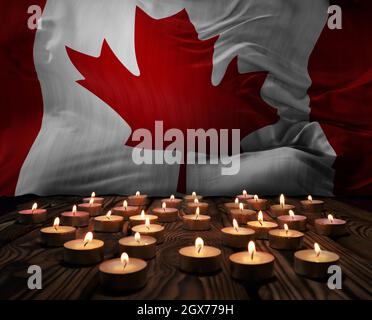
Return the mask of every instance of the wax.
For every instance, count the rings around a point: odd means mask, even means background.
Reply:
[[[200,195],[185,195],[183,198],[183,199],[186,203],[190,202],[194,202],[195,199],[198,199],[196,200],[201,201],[203,197]]]
[[[292,215],[294,216],[286,215],[281,215],[283,216],[279,216],[277,220],[280,227],[283,228],[284,224],[288,224],[289,229],[301,231],[305,231],[307,228],[306,223],[307,225],[307,217],[302,215]]]
[[[282,250],[297,250],[301,248],[302,246],[304,234],[302,232],[295,230],[274,229],[268,232],[268,237],[270,246],[275,249]]]
[[[148,226],[145,224],[140,224],[142,225],[137,225],[132,228],[132,232],[135,233],[137,232],[141,234],[141,236],[144,235],[151,236],[157,239],[157,244],[162,243],[164,239],[164,227],[160,225],[156,224],[151,224]]]
[[[89,213],[89,215],[93,217],[101,214],[102,206],[101,204],[97,203],[82,203],[84,204],[79,204],[78,207],[79,211],[84,211]]]
[[[141,195],[135,195],[129,196],[127,200],[130,207],[131,206],[142,206],[146,205],[148,196],[147,195],[143,195],[139,194]]]
[[[209,230],[210,228],[211,217],[207,215],[199,215],[193,214],[191,215],[185,215],[182,217],[183,221],[183,228],[187,230],[196,231],[200,231]]]
[[[97,203],[102,205],[104,201],[104,198],[100,197],[85,197],[87,198],[83,198],[83,203],[89,203],[93,198],[94,203]]]
[[[239,209],[239,206],[240,202],[229,202],[224,204],[225,207],[228,212],[232,212],[230,211],[234,209]],[[247,208],[247,204],[245,203],[241,203],[243,207],[244,208],[242,209]]]
[[[39,224],[45,222],[47,219],[47,210],[43,209],[37,209],[33,210],[29,209],[30,210],[22,210],[18,212],[18,222],[22,224]]]
[[[174,208],[170,208],[166,207],[168,208],[154,208],[152,211],[152,213],[158,217],[158,221],[162,223],[174,222],[177,221],[178,217],[178,209]]]
[[[196,202],[187,202],[186,205],[185,212],[189,214],[193,214],[196,212],[196,208],[199,207],[200,211],[200,214],[204,214],[208,213],[208,207],[209,207],[208,203],[204,202],[194,203]]]
[[[66,211],[68,212],[63,212],[61,215],[61,220],[63,225],[71,226],[76,227],[83,227],[88,226],[90,217],[89,213],[85,211],[77,211],[75,212],[71,211]]]
[[[244,189],[243,191],[244,193],[241,194],[236,196],[237,199],[238,197],[239,202],[246,203],[248,202],[246,201],[253,198],[253,195],[247,194],[249,193],[244,192]]]
[[[135,226],[144,224],[147,218],[149,219],[151,224],[156,224],[158,221],[158,216],[154,215],[145,214],[144,216],[140,215],[131,216],[129,219],[131,228],[132,228]]]
[[[246,200],[247,208],[248,208],[252,210],[256,210],[257,211],[261,210],[263,211],[267,209],[267,200],[265,199],[248,199]]]
[[[114,207],[112,210],[113,215],[114,215],[122,216],[126,222],[131,217],[140,214],[141,208],[137,206],[131,206],[123,207],[125,206],[120,206],[118,207]]]
[[[90,265],[99,263],[103,258],[103,254],[104,242],[98,239],[94,239],[89,242],[84,246],[86,242],[82,239],[73,240],[69,241],[64,244],[64,261],[69,264],[76,265]]]
[[[139,240],[136,240],[135,236],[131,236],[125,237],[119,240],[119,247],[120,253],[126,252],[130,257],[148,260],[154,258],[156,254],[156,242],[157,244],[156,238],[150,236],[146,236],[142,235]]]
[[[253,221],[256,219],[257,215],[256,211],[255,211],[248,209],[233,209],[230,211],[231,217],[232,219],[236,219],[239,224],[247,224],[248,221]]]
[[[255,237],[256,239],[267,240],[268,238],[268,233],[270,230],[278,228],[278,225],[274,222],[262,221],[261,223],[258,221],[249,221],[247,224],[247,226],[255,231]]]
[[[313,201],[307,200],[302,200],[301,203],[301,205],[304,211],[306,212],[321,213],[324,209],[324,201],[320,200],[311,200]]]
[[[294,210],[295,208],[295,206],[287,204],[282,205],[280,204],[275,204],[277,205],[272,205],[270,208],[271,213],[276,217],[278,217],[284,215],[288,215],[290,210]]]
[[[94,218],[94,231],[98,232],[102,232],[111,233],[121,232],[123,227],[124,219],[122,216],[110,215],[108,218],[105,214],[105,216],[99,216]]]
[[[46,246],[49,247],[56,247],[63,246],[64,243],[69,241],[75,239],[76,235],[76,228],[69,226],[61,226],[55,227],[51,226],[51,227],[42,228],[40,231],[41,243]]]
[[[332,222],[328,219],[326,218],[322,218],[320,219],[316,219],[314,224],[316,232],[321,235],[332,237],[336,237],[340,236],[345,235],[347,231],[346,228],[346,221],[341,219],[333,219]]]
[[[186,272],[202,274],[205,273],[212,273],[218,271],[221,267],[221,251],[217,248],[209,246],[204,246],[199,253],[195,246],[190,246],[179,249],[180,263],[180,269]]]
[[[166,198],[161,200],[161,203],[165,202],[168,209],[169,208],[174,208],[179,209],[181,208],[182,200],[177,198]]]
[[[221,230],[222,234],[222,243],[226,246],[234,248],[244,248],[248,246],[249,241],[253,240],[255,235],[255,231],[252,229],[240,227],[235,228],[233,227],[226,227]]]

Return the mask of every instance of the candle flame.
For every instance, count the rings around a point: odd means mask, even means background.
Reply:
[[[314,243],[314,248],[316,255],[316,257],[320,257],[319,256],[321,252],[321,251],[320,247],[318,243]]]
[[[127,210],[128,204],[127,200],[124,200],[123,202],[123,206],[125,210]]]
[[[60,222],[60,218],[58,217],[57,216],[54,220],[53,226],[55,230],[57,230],[59,226]]]
[[[197,196],[196,192],[193,191],[192,193],[192,197],[195,198]]]
[[[147,217],[145,221],[145,225],[148,230],[150,229],[150,219]]]
[[[106,215],[107,219],[111,219],[110,218],[112,214],[112,212],[113,211],[109,210]]]
[[[139,243],[140,243],[141,237],[139,232],[136,232],[134,236],[135,241]]]
[[[247,192],[248,191],[244,190],[243,189],[242,194],[245,198],[247,196]]]
[[[37,206],[38,208],[37,203],[34,203],[32,206],[32,212],[34,212],[37,208]]]
[[[92,192],[91,194],[91,198],[95,198],[96,195],[95,192]]]
[[[288,234],[288,231],[289,229],[287,224],[284,224],[284,229],[286,234]]]
[[[204,242],[202,238],[201,237],[197,237],[195,241],[195,247],[198,253],[199,254],[203,248],[204,246]]]
[[[162,204],[162,208],[165,212],[167,205],[166,207],[166,202],[163,202]]]
[[[310,195],[308,195],[308,201],[312,202],[313,200],[312,196]]]
[[[195,216],[196,221],[199,217],[200,213],[200,209],[198,206],[196,209]]]
[[[235,202],[234,200],[235,204],[239,204],[239,199],[237,198],[235,198]]]
[[[294,219],[295,214],[293,210],[289,210],[289,215],[291,219]]]
[[[146,211],[142,210],[140,215],[142,220],[145,220],[146,216],[145,217],[145,212]]]
[[[93,233],[91,232],[89,232],[85,235],[84,240],[84,247],[90,242],[93,240]]]
[[[285,204],[285,199],[284,194],[281,194],[280,197],[280,204],[283,208]]]
[[[233,226],[236,232],[239,232],[239,227],[238,223],[236,219],[233,219]]]
[[[123,268],[124,270],[129,262],[129,257],[127,253],[125,252],[124,251],[121,255],[121,259],[120,257],[121,263],[123,264]]]
[[[196,197],[194,200],[195,205],[196,204],[200,203],[199,202],[199,201]]]
[[[333,223],[334,222],[334,218],[332,214],[328,214],[328,219],[330,223]]]
[[[248,245],[248,251],[251,256],[251,260],[253,260],[255,252],[256,252],[256,249],[254,241],[250,241]]]
[[[239,203],[239,209],[242,211],[244,208],[244,204],[243,203]]]
[[[137,191],[135,195],[138,197],[139,195],[140,197],[140,191]]]
[[[77,206],[75,205],[73,205],[72,211],[73,215],[75,215],[77,211]]]
[[[171,202],[172,201],[175,200],[175,196],[172,194],[170,197]]]
[[[258,212],[258,218],[257,219],[262,226],[263,218],[263,214],[261,210]]]
[[[89,204],[91,207],[94,203],[94,198],[90,198],[89,203]]]
[[[258,195],[254,195],[254,200],[256,201],[260,200],[259,199]]]

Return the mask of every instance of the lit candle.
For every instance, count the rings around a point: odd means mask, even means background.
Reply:
[[[332,214],[328,214],[327,218],[316,219],[314,224],[316,232],[319,234],[331,237],[337,237],[346,234],[346,221],[341,219],[335,219]]]
[[[23,210],[19,211],[18,214],[18,222],[22,224],[38,224],[44,222],[47,218],[47,210],[45,209],[38,209],[37,204],[38,203],[34,203],[31,209]]]
[[[199,231],[208,230],[210,229],[210,225],[211,217],[207,215],[201,215],[200,213],[200,209],[201,208],[197,207],[195,213],[196,214],[189,215],[185,215],[182,217],[183,221],[183,225],[184,229],[194,231]]]
[[[266,199],[262,199],[260,198],[256,195],[254,195],[253,199],[247,199],[246,202],[248,206],[249,209],[258,211],[261,210],[263,211],[267,209],[267,201]]]
[[[196,197],[193,202],[187,202],[186,205],[185,212],[189,214],[190,214],[194,213],[197,207],[199,207],[200,213],[203,214],[207,213],[208,212],[208,208],[209,206],[207,202],[200,202]]]
[[[88,226],[90,217],[89,213],[85,211],[77,211],[77,208],[75,204],[72,209],[72,211],[63,212],[61,215],[62,224],[69,226],[78,227],[83,227]]]
[[[159,243],[163,242],[164,232],[164,227],[158,224],[151,224],[149,218],[146,218],[145,224],[135,225],[137,226],[132,227],[132,232],[135,233],[137,232],[143,235],[151,236],[157,239],[157,243]]]
[[[302,200],[301,203],[303,209],[307,212],[321,213],[324,209],[324,201],[320,200],[314,200],[310,194],[307,199],[308,200]]]
[[[122,206],[114,207],[112,210],[113,214],[116,215],[121,216],[127,221],[132,216],[140,214],[141,209],[137,206],[128,206],[128,204],[127,200],[124,200]]]
[[[144,206],[146,205],[148,196],[144,194],[141,194],[140,191],[137,191],[135,195],[132,195],[128,197],[128,204],[131,206]]]
[[[162,203],[165,202],[167,207],[172,208],[180,209],[182,202],[182,200],[177,198],[176,199],[174,195],[171,195],[170,198],[166,198],[161,200]]]
[[[132,257],[129,257],[127,253],[123,252],[120,258],[108,260],[104,262],[99,265],[99,276],[101,285],[109,290],[117,292],[137,290],[145,286],[147,279],[147,273],[148,271],[147,264],[144,260]]]
[[[287,224],[289,228],[293,230],[304,231],[306,230],[307,217],[302,215],[295,215],[293,211],[294,210],[289,210],[288,215],[283,215],[278,217],[278,223],[280,227],[284,227],[284,224]]]
[[[255,235],[256,239],[260,239],[264,240],[268,239],[268,231],[274,229],[275,229],[279,226],[274,222],[263,221],[263,215],[262,211],[259,211],[258,214],[257,221],[249,221],[247,224],[249,228],[253,229],[256,233]]]
[[[248,206],[245,204],[240,202],[239,199],[240,198],[235,198],[234,202],[228,202],[224,204],[225,207],[228,212],[231,213],[231,210],[235,209],[239,209],[240,205],[240,204],[244,206],[242,207],[245,208]]]
[[[90,265],[98,263],[103,260],[104,250],[104,242],[97,239],[93,239],[93,235],[92,232],[88,232],[83,239],[72,240],[64,243],[64,261],[69,264],[76,265]]]
[[[191,195],[185,195],[184,198],[183,198],[186,203],[189,202],[194,202],[195,199],[198,199],[198,201],[201,201],[203,197],[201,195],[197,195],[195,191],[193,191]]]
[[[295,252],[295,257],[294,266],[295,272],[301,275],[311,278],[326,278],[330,275],[327,273],[329,266],[337,264],[340,258],[337,254],[332,252],[328,251],[321,250],[320,246],[316,242],[314,245],[314,250],[303,250]]]
[[[134,236],[125,237],[119,240],[119,246],[120,252],[127,252],[131,257],[143,259],[147,260],[155,257],[156,253],[156,238],[149,236],[142,236],[137,231]]]
[[[178,209],[174,208],[168,208],[166,202],[162,202],[162,207],[160,208],[154,208],[152,211],[153,214],[157,216],[158,216],[158,221],[167,223],[169,222],[173,222],[177,221],[178,215]]]
[[[91,198],[89,202],[90,203],[83,203],[78,205],[79,212],[80,211],[84,211],[89,213],[89,215],[93,217],[101,214],[102,205],[98,203],[95,203],[95,199],[93,198]]]
[[[226,246],[228,246],[234,248],[244,248],[250,240],[254,239],[255,231],[252,229],[247,228],[239,227],[238,223],[234,218],[233,223],[233,227],[226,227],[221,230],[222,234],[222,243]]]
[[[202,238],[198,237],[195,241],[195,245],[193,246],[184,247],[179,250],[180,262],[180,269],[186,272],[197,273],[212,273],[218,271],[221,267],[221,251],[217,248],[210,246],[204,246],[204,242]]]
[[[248,200],[252,198],[253,196],[248,194],[246,190],[244,190],[243,189],[242,194],[235,196],[238,198],[239,202],[241,202],[246,203],[247,201]]]
[[[269,253],[265,252],[257,252],[253,241],[250,241],[248,245],[248,251],[239,252],[233,254],[229,256],[231,274],[233,278],[250,282],[260,282],[272,278],[274,273],[274,256]]]
[[[304,235],[302,232],[295,230],[290,230],[287,224],[284,224],[284,229],[278,229],[270,230],[268,234],[269,243],[272,248],[280,250],[296,250],[301,249]]]
[[[256,211],[248,209],[244,209],[244,205],[243,203],[239,203],[239,209],[233,209],[230,211],[231,217],[231,218],[236,220],[239,224],[247,224],[248,221],[254,221],[257,215]]]
[[[111,233],[121,232],[123,227],[124,219],[122,216],[112,215],[112,211],[108,211],[106,215],[104,216],[99,216],[94,218],[94,231],[98,232],[102,232]]]
[[[295,210],[295,206],[291,205],[285,203],[285,198],[283,194],[281,194],[279,204],[273,205],[270,207],[271,211],[271,212],[274,216],[278,217],[282,215],[287,215],[289,212],[289,210]]]
[[[43,227],[40,231],[41,243],[46,246],[51,247],[55,247],[62,246],[66,242],[75,239],[76,233],[76,228],[69,226],[60,226],[60,220],[57,216],[54,221],[53,226],[44,228]]]
[[[131,216],[129,219],[130,223],[130,226],[133,227],[137,225],[145,224],[147,218],[151,223],[155,223],[158,221],[158,217],[155,215],[151,215],[147,214],[146,215],[144,210],[142,210],[140,215]]]
[[[83,199],[83,203],[89,203],[93,198],[94,203],[98,203],[102,205],[104,200],[104,198],[100,197],[96,197],[96,196],[95,192],[92,192],[90,197],[84,198]]]

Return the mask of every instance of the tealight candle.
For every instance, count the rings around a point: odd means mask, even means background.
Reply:
[[[237,195],[236,197],[238,198],[239,202],[241,202],[246,203],[249,198],[250,200],[253,196],[248,194],[246,190],[243,190],[241,195]]]
[[[104,200],[104,198],[100,197],[96,197],[96,196],[95,192],[92,192],[91,197],[83,198],[83,203],[89,203],[93,198],[94,203],[98,203],[102,205]]]
[[[83,203],[78,205],[79,210],[82,211],[88,212],[90,216],[97,216],[101,214],[102,205],[94,202],[94,198],[91,198],[89,203]]]
[[[239,252],[233,254],[229,256],[231,274],[233,278],[246,281],[253,282],[258,282],[266,280],[272,278],[274,273],[274,256],[269,253],[265,252],[256,252],[254,241],[250,241],[248,245],[248,251]]]
[[[143,195],[139,192],[141,191],[137,191],[135,195],[132,195],[128,197],[128,204],[131,206],[142,206],[146,205],[148,195]]]
[[[262,211],[259,211],[257,221],[250,221],[247,223],[248,227],[249,227],[254,230],[256,234],[255,235],[256,239],[260,239],[264,240],[268,239],[268,231],[275,229],[279,226],[274,222],[263,221],[263,215]]]
[[[88,232],[83,239],[72,240],[64,243],[64,261],[69,264],[76,265],[90,265],[98,263],[103,260],[104,248],[104,242],[97,239],[93,239],[93,235],[92,232]]]
[[[270,207],[272,214],[278,217],[282,215],[287,215],[289,212],[289,210],[294,210],[296,206],[285,204],[285,198],[283,194],[281,194],[280,197],[280,204],[273,205]]]
[[[162,199],[161,201],[162,203],[165,202],[167,207],[169,208],[173,208],[180,209],[182,202],[182,200],[177,198],[176,199],[174,195],[171,195],[170,198]]]
[[[145,224],[143,224],[137,225],[132,228],[132,232],[134,233],[138,232],[142,235],[152,236],[152,237],[156,238],[158,244],[162,242],[163,241],[164,233],[164,227],[158,224],[150,224],[150,222],[149,218],[146,218],[146,220]]]
[[[178,215],[178,209],[174,208],[167,208],[167,206],[166,202],[163,202],[161,208],[154,208],[152,211],[154,215],[158,216],[158,221],[161,222],[173,222],[177,221]]]
[[[238,198],[235,198],[234,202],[229,202],[224,204],[224,205],[228,212],[231,212],[232,209],[239,209],[242,204],[244,209],[245,207],[246,209],[247,205],[243,203],[240,203]]]
[[[198,201],[201,201],[203,197],[201,195],[197,195],[196,192],[192,192],[192,194],[190,195],[185,195],[184,198],[183,198],[186,203],[189,202],[194,202],[195,199],[198,199]]]
[[[208,211],[208,207],[209,207],[208,203],[204,202],[199,202],[199,200],[195,198],[193,202],[187,202],[185,212],[191,214],[195,212],[197,207],[199,207],[200,213],[201,214],[207,213]]]
[[[112,215],[112,211],[108,211],[108,213],[104,216],[99,216],[94,218],[94,231],[99,232],[113,233],[122,231],[124,220],[125,219],[121,216]]]
[[[130,257],[124,251],[120,258],[108,260],[100,264],[99,267],[100,282],[102,286],[110,290],[118,292],[122,291],[135,290],[139,289],[145,286],[147,279],[147,264],[144,260]]]
[[[37,203],[33,203],[32,209],[22,210],[18,212],[18,219],[19,223],[24,224],[38,224],[44,222],[47,218],[47,210],[43,209],[38,209],[37,207]]]
[[[340,257],[335,253],[327,251],[321,250],[319,245],[316,242],[314,245],[314,250],[303,250],[295,252],[294,268],[296,273],[311,278],[325,278],[329,276],[327,272],[329,267],[330,266],[335,264],[339,262]]]
[[[62,224],[75,227],[83,227],[88,226],[90,217],[89,213],[85,211],[77,211],[77,208],[75,204],[72,209],[72,211],[63,212],[61,215]]]
[[[309,195],[307,200],[303,200],[301,201],[302,209],[303,207],[304,211],[309,212],[319,213],[323,211],[324,209],[324,201],[320,200],[313,200],[312,196],[310,195]]]
[[[239,209],[233,209],[230,211],[231,217],[231,218],[236,220],[239,224],[247,224],[248,221],[254,221],[257,214],[256,211],[255,211],[248,209],[244,209],[244,207],[243,203],[240,203],[239,205]]]
[[[200,210],[197,206],[195,214],[191,215],[185,215],[182,217],[183,221],[183,225],[184,229],[194,231],[201,231],[208,230],[210,229],[210,225],[211,217],[207,215],[200,215]]]
[[[119,247],[120,253],[127,252],[131,257],[143,259],[147,260],[155,257],[156,253],[156,238],[149,236],[142,236],[137,231],[134,236],[125,237],[119,240]]]
[[[328,214],[327,218],[316,219],[314,224],[316,232],[321,235],[323,235],[331,237],[335,237],[343,235],[346,233],[346,221],[341,219],[335,219],[332,214]]]
[[[301,231],[305,231],[306,229],[307,217],[302,215],[295,215],[293,211],[294,210],[289,210],[289,214],[287,215],[283,215],[278,217],[278,223],[280,227],[284,227],[284,223],[288,225],[289,229]]]
[[[204,242],[202,238],[198,237],[195,242],[195,246],[184,247],[179,250],[180,262],[180,269],[186,272],[197,273],[210,273],[218,271],[221,267],[221,251],[217,248],[210,246],[204,246]]]
[[[279,229],[269,230],[268,235],[269,243],[272,248],[280,250],[297,250],[301,248],[304,235],[302,232],[295,230],[289,230],[288,225],[284,223],[284,229]]]
[[[41,243],[46,246],[51,247],[55,247],[62,246],[66,242],[75,239],[76,233],[76,228],[69,226],[60,226],[60,218],[56,217],[54,221],[53,226],[44,228],[43,227],[40,231]]]
[[[147,218],[151,223],[155,223],[158,221],[158,217],[155,215],[151,215],[147,214],[146,215],[144,210],[142,210],[140,215],[131,216],[129,219],[130,223],[130,226],[133,227],[137,225],[145,224]]]
[[[261,199],[256,195],[254,195],[253,199],[247,199],[246,202],[248,206],[249,209],[258,211],[261,210],[263,211],[267,209],[267,200],[265,199]]]
[[[129,220],[130,217],[139,214],[141,210],[140,209],[138,206],[128,206],[128,204],[127,200],[124,200],[123,203],[124,204],[120,207],[115,207],[112,209],[112,213],[115,215],[121,216],[125,219],[123,220]]]
[[[226,227],[221,230],[222,234],[222,243],[226,246],[228,246],[234,248],[243,248],[254,238],[255,232],[254,230],[247,228],[239,227],[238,223],[234,218],[233,223],[233,227]]]

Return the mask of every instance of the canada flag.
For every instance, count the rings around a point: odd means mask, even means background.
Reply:
[[[194,190],[205,195],[229,195],[245,189],[254,193],[268,195],[282,193],[297,195],[372,194],[372,109],[372,48],[370,40],[371,1],[339,1],[342,10],[342,29],[331,30],[327,25],[329,2],[322,0],[203,0],[199,1],[137,0],[19,0],[3,4],[4,26],[1,31],[1,103],[0,194],[87,194],[93,190],[101,194],[122,193],[128,194],[140,190],[155,196]],[[240,153],[231,156],[239,158],[240,171],[233,175],[221,175],[222,164],[135,164],[131,155],[136,145],[132,134],[138,129],[145,128],[155,135],[155,121],[163,121],[164,131],[175,128],[185,135],[188,129],[240,129]],[[28,8],[39,5],[42,11],[38,30],[30,30],[27,22],[30,17]],[[164,152],[165,145],[149,147],[153,156]]]

